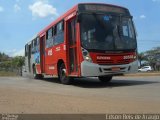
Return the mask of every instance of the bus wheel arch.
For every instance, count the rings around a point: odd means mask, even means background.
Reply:
[[[66,85],[70,84],[71,80],[70,79],[66,74],[66,66],[63,60],[60,59],[57,64],[57,68],[58,76],[59,79],[62,84],[66,84]]]
[[[33,64],[32,67],[32,71],[34,79],[37,79],[36,68],[35,64]]]
[[[42,79],[44,76],[41,74],[37,74],[36,69],[36,65],[34,63],[32,66],[33,75],[34,79]]]

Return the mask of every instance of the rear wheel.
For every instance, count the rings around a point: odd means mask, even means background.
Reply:
[[[112,80],[112,76],[100,76],[98,77],[101,82],[106,83],[110,82]]]
[[[37,74],[35,66],[33,68],[33,75],[34,79],[43,79],[43,75],[41,74]]]
[[[59,79],[62,84],[66,84],[67,85],[71,83],[71,79],[66,75],[66,68],[64,63],[61,63],[59,67],[59,71],[58,69],[59,73]]]

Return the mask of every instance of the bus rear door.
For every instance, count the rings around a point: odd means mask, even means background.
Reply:
[[[45,73],[45,35],[44,35],[40,37],[40,63],[41,69],[41,73]]]
[[[28,68],[30,74],[31,71],[31,44],[29,44],[28,47]]]

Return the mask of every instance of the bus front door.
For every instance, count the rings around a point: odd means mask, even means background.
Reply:
[[[68,35],[67,39],[67,43],[68,47],[67,48],[69,49],[68,60],[69,65],[68,67],[70,76],[71,75],[76,75],[78,71],[77,58],[77,49],[76,34],[76,19],[75,17],[67,21],[67,37]]]

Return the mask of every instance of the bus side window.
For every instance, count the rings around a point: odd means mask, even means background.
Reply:
[[[57,32],[57,26],[54,26],[53,29],[53,36],[56,36]]]
[[[58,34],[62,32],[64,30],[63,25],[64,21],[61,21],[61,22],[57,24],[57,32]]]
[[[37,48],[36,46],[37,53],[40,49],[40,45],[39,47],[40,44],[39,37],[37,37]]]
[[[33,54],[39,51],[39,38],[34,38],[36,39],[32,40],[31,47],[31,53]]]
[[[25,56],[28,56],[28,45],[25,45]]]
[[[31,47],[31,52],[33,55],[35,50],[34,49],[34,40],[32,40]]]
[[[36,48],[37,44],[37,39],[34,39],[34,49]],[[33,50],[35,51],[37,50]]]
[[[47,31],[46,38],[46,48],[48,48],[52,46],[53,44],[53,27],[51,28]]]
[[[59,22],[56,26],[56,33],[55,38],[54,45],[57,45],[64,42],[64,21]]]
[[[35,48],[35,52],[38,52],[39,50],[39,38],[38,37],[33,41],[35,41],[34,45],[35,44],[34,46]]]
[[[47,32],[46,38],[47,40],[51,38],[53,36],[52,33],[52,28],[50,28]]]

